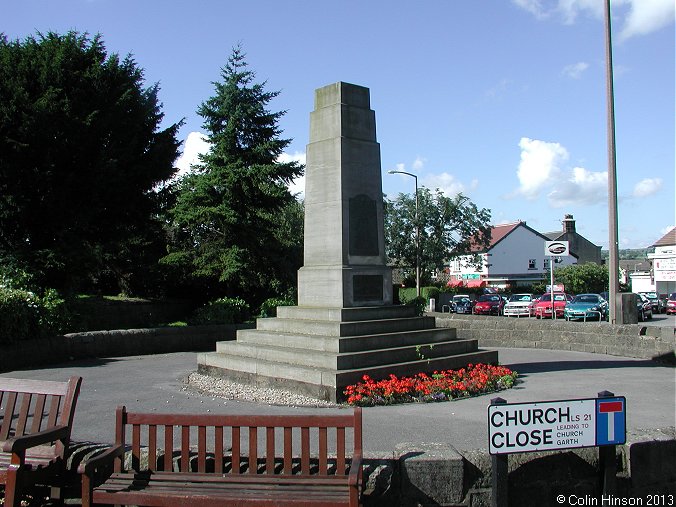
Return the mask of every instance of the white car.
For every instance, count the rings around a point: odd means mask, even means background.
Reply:
[[[512,294],[504,308],[504,316],[515,316],[520,317],[522,316],[531,317],[531,307],[533,299],[533,294],[527,293],[520,294]]]

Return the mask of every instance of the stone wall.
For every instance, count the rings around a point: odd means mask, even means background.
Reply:
[[[400,444],[393,456],[370,454],[365,455],[364,507],[390,507],[465,506],[478,507],[491,505],[491,458],[486,450],[458,451],[448,444],[416,444]],[[601,471],[599,467],[598,447],[545,452],[511,454],[508,458],[508,505],[520,506],[579,505],[603,505],[600,503],[576,503],[578,499],[598,499],[602,493]],[[617,470],[615,498],[643,499],[641,505],[648,505],[648,495],[676,495],[676,440],[673,428],[666,432],[652,430],[648,433],[627,435],[627,444],[616,447]],[[566,501],[562,503],[556,501],[557,495],[564,495]],[[615,503],[614,505],[639,505],[639,503]]]
[[[529,318],[483,316],[442,313],[432,313],[436,318],[437,327],[453,327],[457,329],[457,337],[463,339],[478,339],[480,347],[497,347],[535,348],[578,351],[628,357],[663,360],[673,362],[676,331],[673,327],[645,326],[635,324],[623,325],[614,325],[604,322],[580,322],[560,320],[548,320]]]
[[[25,340],[8,347],[2,347],[0,355],[0,371],[10,371],[27,367],[50,365],[71,360],[100,357],[127,356],[189,351],[205,351],[214,350],[216,342],[235,339],[237,330],[254,327],[251,323],[244,325],[213,325],[96,331],[68,334],[45,339]]]

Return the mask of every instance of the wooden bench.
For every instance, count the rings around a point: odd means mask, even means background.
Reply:
[[[73,375],[67,382],[41,381],[0,377],[0,486],[4,485],[5,507],[19,507],[22,495],[31,487],[38,485],[51,487],[51,498],[56,500],[60,499],[65,472],[65,465],[77,399],[79,394],[82,378]]]
[[[362,477],[362,417],[360,407],[342,414],[284,415],[237,415],[132,413],[119,406],[116,412],[115,446],[80,466],[79,470],[82,475],[82,505],[111,504],[166,506],[186,505],[203,506],[358,506]],[[102,470],[109,468],[113,468],[97,478]]]

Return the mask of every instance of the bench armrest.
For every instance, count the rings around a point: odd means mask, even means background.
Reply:
[[[114,459],[124,455],[126,449],[121,445],[117,445],[108,449],[99,455],[96,456],[89,459],[84,463],[79,465],[78,469],[78,473],[91,477],[96,470],[102,467],[112,465]]]
[[[348,479],[348,484],[351,486],[358,486],[361,484],[362,474],[362,453],[355,453],[352,459]]]
[[[23,459],[26,450],[33,447],[53,442],[66,440],[69,436],[71,429],[67,426],[60,425],[35,433],[11,438],[4,442],[1,451],[18,455]]]

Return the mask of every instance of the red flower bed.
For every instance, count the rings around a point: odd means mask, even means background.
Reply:
[[[423,373],[418,374],[412,377],[404,377],[398,378],[392,374],[387,379],[376,381],[365,375],[362,382],[348,386],[344,391],[348,404],[362,406],[386,405],[400,403],[444,401],[508,389],[514,384],[518,374],[503,366],[495,366],[484,364],[470,364],[465,368],[454,370],[436,371],[430,375]]]

